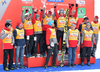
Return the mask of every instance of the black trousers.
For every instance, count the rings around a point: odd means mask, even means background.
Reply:
[[[4,51],[3,58],[3,68],[4,70],[7,66],[7,62],[8,56],[9,53],[9,66],[8,67],[10,70],[13,64],[13,49],[4,49],[6,50],[2,50]]]
[[[47,47],[46,40],[46,31],[43,31],[43,52],[47,51]]]
[[[35,42],[34,53],[37,53],[38,43],[39,43],[40,52],[42,55],[43,51],[43,38],[42,34],[39,34],[35,35],[35,36],[37,40]]]
[[[91,61],[90,60],[91,51],[91,47],[83,47],[82,52],[82,54],[81,61],[84,62],[85,55],[87,54],[87,62]]]
[[[25,51],[25,54],[33,52],[34,46],[34,35],[30,35],[28,40],[26,35],[25,37],[26,43]],[[29,44],[30,44],[30,45],[29,46]]]
[[[57,64],[56,63],[57,53],[57,44],[55,44],[53,48],[52,46],[49,50],[48,48],[47,56],[46,60],[45,65],[48,65],[49,59],[53,51],[54,55],[53,56],[53,65]]]
[[[57,39],[59,43],[61,37],[61,46],[63,43],[63,33],[65,32],[58,30],[57,31]],[[59,50],[59,46],[58,44],[58,48]],[[62,47],[63,49],[63,46]]]

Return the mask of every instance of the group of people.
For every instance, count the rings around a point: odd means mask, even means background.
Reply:
[[[37,57],[37,52],[38,44],[39,42],[40,53],[40,57],[44,57],[45,55],[45,51],[47,51],[47,55],[46,60],[44,67],[45,68],[47,68],[50,56],[52,56],[51,55],[53,51],[53,67],[57,67],[56,62],[57,55],[58,51],[60,38],[61,38],[61,44],[63,44],[63,38],[65,22],[66,19],[65,18],[64,10],[65,9],[61,8],[58,15],[57,10],[57,3],[55,3],[54,6],[54,14],[49,10],[46,14],[45,12],[45,8],[40,8],[40,15],[36,13],[38,12],[37,8],[32,7],[32,14],[28,14],[29,10],[27,7],[26,10],[23,8],[22,7],[21,17],[21,21],[23,22],[17,22],[17,25],[15,29],[13,31],[12,25],[12,21],[10,20],[6,20],[5,27],[2,29],[0,37],[2,39],[3,43],[3,49],[4,53],[3,60],[3,69],[7,71],[12,70],[14,70],[13,65],[13,49],[14,47],[16,51],[15,56],[15,68],[18,69],[19,69],[18,64],[19,52],[20,54],[20,68],[26,68],[23,64],[24,48],[25,50],[25,54],[27,58],[34,56]],[[74,5],[75,4],[69,4],[69,8],[68,23],[68,27],[66,39],[66,45],[68,52],[68,67],[75,67],[74,63],[77,46],[78,48],[80,44],[80,53],[82,64],[80,65],[84,66],[84,61],[85,55],[87,58],[87,65],[90,66],[89,60],[90,62],[90,56],[96,57],[95,56],[96,46],[98,41],[98,37],[100,24],[99,24],[98,20],[98,16],[95,16],[93,22],[89,23],[89,18],[86,16],[85,15],[82,22],[79,26],[79,21],[77,17],[78,8],[78,4]],[[9,55],[9,65],[7,68],[7,63],[8,53]],[[76,7],[76,11],[72,11],[72,10],[74,6]],[[54,19],[55,15],[57,20],[55,22]],[[56,28],[55,30],[55,25],[57,26]],[[25,11],[25,16],[24,13],[24,9]]]

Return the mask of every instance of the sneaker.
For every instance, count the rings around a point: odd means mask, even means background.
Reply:
[[[86,63],[88,64],[86,65],[91,66],[89,62]]]
[[[32,57],[31,53],[29,53],[29,57]]]
[[[4,70],[7,71],[11,71],[6,67]]]
[[[26,57],[29,58],[29,55],[27,54],[26,53]]]
[[[37,53],[35,53],[35,57],[37,57]]]
[[[56,68],[59,67],[55,64],[56,65],[53,65],[51,66]]]
[[[82,61],[81,66],[84,66],[84,62],[83,63]]]
[[[15,67],[15,69],[19,69],[17,64]]]
[[[77,67],[73,64],[71,64],[72,67]]]
[[[44,66],[45,70],[48,66],[46,65]]]
[[[20,65],[20,69],[21,68],[25,69],[26,67],[24,65]]]
[[[69,65],[67,66],[70,68],[73,66]]]
[[[13,70],[15,69],[12,67],[8,69]]]

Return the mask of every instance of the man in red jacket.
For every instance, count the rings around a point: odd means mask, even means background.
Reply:
[[[56,67],[57,67],[56,64],[57,50],[57,44],[58,44],[56,36],[56,32],[54,26],[54,21],[49,21],[48,24],[50,26],[47,30],[46,33],[46,42],[48,50],[47,52],[47,56],[44,68],[48,68],[47,67],[49,61],[50,55],[51,57],[52,52],[54,52],[53,59],[53,65],[51,66]]]
[[[82,52],[82,57],[81,58],[82,64],[80,65],[84,66],[84,60],[86,53],[87,55],[87,65],[90,66],[91,66],[89,62],[90,60],[91,49],[94,43],[95,46],[95,43],[94,34],[90,27],[91,26],[90,23],[87,23],[86,25],[86,29],[82,32],[82,36],[81,45],[83,46],[82,49],[83,47]]]
[[[75,67],[74,64],[75,56],[77,47],[79,47],[80,41],[80,34],[78,29],[74,29],[76,28],[76,25],[75,24],[71,24],[71,30],[70,28],[67,32],[66,43],[68,50],[68,67],[71,68],[71,66]]]

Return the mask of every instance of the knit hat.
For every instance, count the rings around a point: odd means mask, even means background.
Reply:
[[[53,25],[51,24],[54,23],[54,20],[50,21],[48,23],[49,26]]]
[[[5,27],[9,28],[8,27],[12,24],[8,23],[5,23]]]
[[[87,17],[86,15],[82,17],[84,18],[83,19]]]
[[[75,24],[71,24],[72,27],[73,25],[76,29],[76,25]]]
[[[39,16],[39,14],[36,14],[36,20]]]
[[[7,18],[6,23],[12,22],[10,19],[8,19]]]
[[[62,12],[64,15],[64,9],[61,8],[60,10],[60,14]]]
[[[17,24],[18,27],[21,26],[19,25],[23,23],[21,22],[17,22]]]
[[[99,19],[99,17],[97,16],[94,17],[97,19]]]
[[[88,26],[89,25],[90,27],[90,23],[87,23],[86,26]]]

